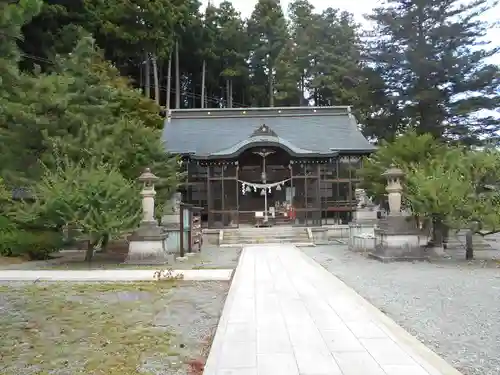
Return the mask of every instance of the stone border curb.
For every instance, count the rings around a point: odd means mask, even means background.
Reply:
[[[156,280],[156,274],[163,269],[160,265],[157,270],[153,269],[145,270],[0,270],[0,281],[87,281],[91,282],[106,281],[116,282],[137,281],[152,281]],[[172,270],[169,274],[173,278],[177,278],[184,281],[230,281],[234,269],[200,269],[198,270]]]

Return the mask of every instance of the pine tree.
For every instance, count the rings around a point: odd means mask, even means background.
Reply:
[[[247,61],[249,46],[248,35],[245,30],[243,21],[238,13],[230,2],[224,1],[219,6],[217,14],[217,24],[219,32],[216,48],[221,59],[221,68],[222,70],[220,74],[223,79],[226,90],[226,101],[228,107],[233,107],[234,90],[235,84],[239,82],[240,86],[247,81],[246,77],[248,74],[248,66]]]
[[[266,102],[259,98],[254,97],[255,105],[274,106],[274,97],[275,71],[277,60],[288,38],[286,21],[279,0],[259,0],[248,22],[248,33],[252,39],[252,47],[251,64],[253,84],[258,87],[266,87],[267,91]]]
[[[293,39],[289,39],[286,43],[279,56],[276,63],[275,84],[275,99],[278,106],[300,106],[303,102],[304,97],[300,85],[302,77],[301,70],[298,65],[298,61],[296,53],[296,45]]]
[[[116,69],[103,59],[101,54],[95,49],[93,39],[87,36],[80,41],[70,56],[60,58],[52,74],[22,75],[17,84],[21,94],[9,96],[9,105],[3,108],[6,120],[0,134],[3,147],[1,156],[2,165],[9,165],[8,181],[25,186],[37,181],[41,175],[41,163],[50,169],[54,168],[57,154],[67,155],[72,161],[98,159],[117,168],[127,180],[135,180],[145,167],[152,167],[161,178],[159,193],[162,199],[177,185],[177,158],[170,156],[161,140],[162,119],[154,102],[143,97],[139,91],[131,89],[126,79],[120,77]]]
[[[202,27],[202,46],[201,54],[202,62],[202,74],[201,97],[201,106],[202,108],[206,107],[206,96],[207,66],[214,66],[217,62],[219,56],[217,56],[215,44],[219,36],[219,31],[217,27],[217,9],[210,2],[206,9]],[[209,77],[213,81],[214,81],[214,77]],[[218,80],[215,80],[215,84],[218,84]]]
[[[319,41],[313,50],[313,56],[312,81],[309,87],[313,93],[316,105],[353,105],[358,95],[357,91],[359,78],[361,74],[360,57],[360,42],[356,25],[351,14],[337,10],[339,9],[328,8],[321,14],[316,28],[319,32]]]
[[[23,35],[21,31],[22,27],[38,14],[41,8],[42,3],[38,0],[22,0],[17,3],[12,3],[0,2],[0,87],[2,92],[0,97],[6,94],[5,90],[12,88],[12,79],[17,79],[18,71],[17,63],[21,60],[20,52],[17,46],[17,42],[23,40]]]
[[[309,101],[309,94],[313,71],[313,53],[321,42],[319,37],[320,27],[319,16],[313,12],[315,7],[307,0],[296,0],[289,4],[288,14],[290,18],[290,35],[293,42],[293,52],[294,58],[293,65],[296,71],[291,72],[298,74],[298,86],[300,93],[300,101],[297,105],[306,105]]]
[[[498,109],[500,97],[499,92],[500,75],[498,66],[487,63],[486,59],[497,52],[499,48],[487,48],[483,41],[489,27],[488,23],[478,20],[480,16],[491,9],[488,0],[476,0],[466,4],[458,0],[420,0],[416,1],[400,0],[387,0],[384,6],[376,9],[368,18],[376,24],[368,55],[368,61],[377,67],[387,86],[387,90],[396,102],[393,109],[407,126],[414,127],[421,133],[428,132],[440,139],[458,140],[468,144],[476,144],[487,138],[491,141],[496,141],[500,123],[498,119],[478,111]]]
[[[88,240],[88,247],[86,253],[85,260],[90,262],[94,253],[94,248],[105,236],[114,239],[135,228],[139,224],[141,213],[141,202],[138,185],[124,177],[117,168],[97,160],[88,160],[76,163],[64,157],[57,160],[57,167],[51,170],[46,169],[40,181],[36,184],[35,193],[37,198],[35,203],[28,211],[35,216],[37,220],[43,222],[47,225],[59,226],[67,224],[76,226]]]

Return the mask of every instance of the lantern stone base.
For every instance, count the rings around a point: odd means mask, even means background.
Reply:
[[[159,265],[168,263],[168,255],[166,247],[166,242],[167,234],[154,222],[142,222],[140,227],[128,238],[129,242],[129,249],[127,257],[125,261],[126,264],[149,265]]]
[[[375,229],[376,245],[375,250],[369,253],[369,257],[383,262],[404,261],[424,261],[429,259],[429,254],[421,242],[420,230],[418,229],[414,220],[410,217],[401,215],[399,216],[393,215],[379,221],[379,229]]]

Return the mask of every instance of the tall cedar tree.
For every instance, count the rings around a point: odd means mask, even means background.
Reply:
[[[259,0],[248,22],[248,33],[252,39],[252,50],[250,58],[251,64],[252,83],[256,88],[261,87],[266,87],[268,94],[264,97],[254,95],[252,104],[256,106],[274,106],[275,86],[275,71],[277,60],[285,44],[288,37],[286,21],[279,0]]]
[[[233,107],[233,100],[236,94],[241,94],[241,90],[237,90],[240,92],[235,92],[236,85],[247,84],[248,68],[247,59],[249,48],[249,38],[246,32],[243,20],[230,2],[225,1],[219,4],[217,15],[218,17],[217,22],[219,33],[216,48],[221,59],[220,74],[226,89],[226,99],[228,107]]]
[[[480,144],[486,137],[490,141],[497,141],[500,121],[483,110],[496,110],[499,105],[500,74],[498,65],[488,64],[486,59],[497,52],[499,48],[487,48],[484,38],[490,25],[479,20],[480,16],[492,9],[489,0],[476,0],[465,3],[459,0],[387,0],[383,6],[375,9],[368,19],[376,24],[369,46],[368,60],[385,80],[389,94],[394,98],[396,104],[393,109],[407,126],[416,128],[419,133],[429,133],[439,139],[460,141],[466,144]],[[382,128],[373,135],[387,136]]]

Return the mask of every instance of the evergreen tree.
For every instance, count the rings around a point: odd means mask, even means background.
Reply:
[[[403,120],[404,125],[414,127],[421,133],[429,133],[440,139],[458,140],[468,144],[480,144],[485,137],[492,141],[498,140],[496,133],[500,128],[498,119],[478,112],[484,110],[493,110],[498,108],[500,75],[498,66],[487,63],[486,59],[497,52],[498,48],[487,48],[483,40],[489,27],[487,23],[479,20],[479,16],[491,10],[488,0],[476,0],[466,4],[458,0],[421,0],[417,1],[397,0],[387,0],[384,6],[375,9],[368,19],[375,22],[375,28],[369,48],[368,61],[377,67],[387,86],[387,90],[396,103],[392,108]]]
[[[313,52],[312,81],[310,85],[316,105],[353,105],[358,95],[357,88],[357,83],[361,74],[360,59],[360,42],[358,37],[357,26],[354,22],[352,15],[346,12],[341,12],[337,9],[328,8],[321,14],[316,28],[319,32],[318,37],[319,42]]]
[[[238,13],[230,2],[224,1],[219,6],[217,14],[218,39],[216,46],[217,52],[221,59],[221,70],[220,74],[223,79],[223,84],[226,89],[226,101],[228,107],[233,107],[233,100],[236,94],[239,98],[245,90],[235,90],[236,86],[239,82],[240,88],[247,83],[248,67],[247,60],[249,48],[248,34],[246,32],[243,21]]]
[[[297,57],[295,53],[296,47],[296,43],[290,38],[285,44],[276,62],[275,85],[275,100],[278,106],[300,106],[303,102],[303,97],[300,84],[302,76],[301,71],[298,65]]]
[[[58,158],[56,169],[46,169],[41,179],[36,185],[35,192],[36,200],[34,205],[29,208],[29,212],[37,220],[53,226],[71,225],[77,227],[88,240],[88,246],[86,250],[85,260],[90,262],[97,244],[105,237],[112,239],[118,238],[128,231],[133,230],[139,224],[141,215],[141,202],[138,185],[122,176],[119,170],[110,165],[94,160],[75,163],[66,158]]]
[[[277,60],[288,38],[286,21],[279,0],[259,0],[248,22],[248,33],[251,37],[252,49],[250,58],[252,81],[253,87],[266,87],[268,93],[264,98],[253,95],[254,105],[259,106],[274,106],[275,86],[275,71]]]
[[[73,161],[98,159],[119,169],[126,179],[135,180],[146,166],[153,168],[158,175],[165,178],[160,185],[160,195],[163,200],[176,185],[177,173],[176,159],[168,154],[161,140],[161,131],[163,120],[158,114],[159,110],[152,101],[143,97],[139,91],[131,89],[126,80],[120,77],[116,69],[109,65],[95,49],[92,37],[85,37],[78,44],[71,55],[60,58],[52,73],[35,76],[22,75],[17,85],[22,93],[9,98],[9,105],[5,107],[5,121],[0,135],[4,149],[1,156],[3,165],[9,165],[9,170],[5,172],[6,181],[22,186],[29,185],[38,180],[42,172],[40,168],[41,163],[50,169],[54,167],[57,153],[67,155]]]
[[[4,2],[0,3],[0,86],[1,90],[0,94],[0,98],[5,96],[12,87],[13,80],[17,79],[18,73],[18,69],[17,64],[20,59],[20,53],[17,47],[17,42],[23,38],[21,30],[23,26],[33,17],[37,15],[41,7],[41,1],[35,0],[22,0],[17,3],[8,3]]]
[[[319,36],[320,30],[320,19],[319,15],[314,13],[314,8],[310,2],[306,0],[296,0],[289,4],[288,14],[290,18],[290,34],[293,45],[293,54],[294,58],[293,63],[287,69],[292,68],[288,74],[289,76],[298,75],[297,82],[300,93],[300,102],[296,105],[305,105],[309,103],[309,96],[313,74],[313,68],[314,62],[313,53],[321,43]]]

